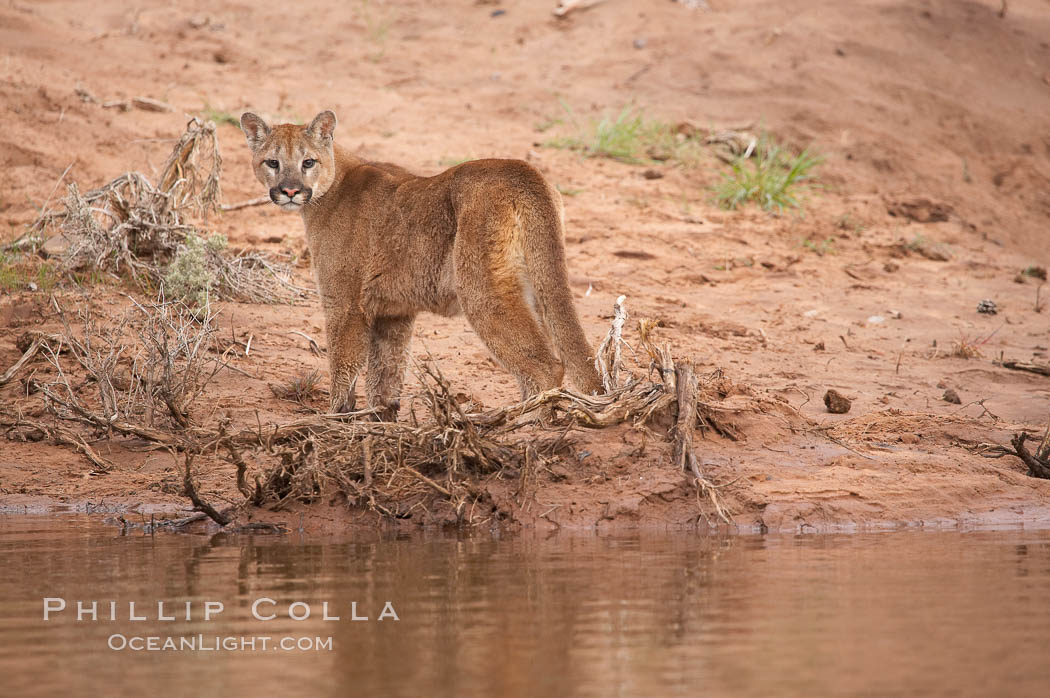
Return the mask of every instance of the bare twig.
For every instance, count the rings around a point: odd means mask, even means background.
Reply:
[[[231,204],[224,204],[219,207],[224,212],[228,212],[266,204],[271,202],[270,196],[263,196]]]
[[[311,337],[305,333],[297,330],[292,330],[288,333],[298,335],[306,339],[309,343],[311,351],[316,355],[320,356],[324,353],[319,344]]]

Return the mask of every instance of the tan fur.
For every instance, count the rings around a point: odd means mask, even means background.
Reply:
[[[307,127],[284,124],[271,128],[253,113],[242,115],[242,126],[252,150],[255,175],[270,191],[271,199],[285,210],[300,210],[326,321],[333,412],[352,411],[357,376],[365,367],[368,404],[387,419],[395,418],[414,318],[421,310],[448,316],[462,311],[489,350],[518,380],[523,396],[559,386],[566,371],[575,387],[588,393],[600,391],[591,348],[580,325],[567,282],[560,195],[525,161],[485,160],[464,163],[432,177],[415,176],[397,166],[364,161],[334,144],[335,115],[324,111]],[[308,157],[317,163],[305,170],[301,165]]]

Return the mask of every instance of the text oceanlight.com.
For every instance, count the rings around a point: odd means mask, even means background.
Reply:
[[[128,636],[118,633],[109,636],[107,643],[109,648],[116,651],[214,651],[237,652],[268,651],[329,651],[333,649],[332,637],[286,636],[275,637],[267,636],[209,636],[201,634],[186,636]]]

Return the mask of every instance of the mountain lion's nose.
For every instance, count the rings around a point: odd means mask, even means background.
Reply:
[[[290,198],[294,197],[298,192],[299,194],[300,189],[282,188],[281,187],[281,191]]]

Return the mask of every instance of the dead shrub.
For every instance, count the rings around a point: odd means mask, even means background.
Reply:
[[[63,271],[70,272],[87,268],[129,274],[139,286],[152,292],[163,289],[162,299],[185,300],[192,306],[203,310],[209,296],[219,299],[263,303],[291,303],[301,300],[311,292],[292,283],[289,267],[257,252],[230,253],[221,237],[211,235],[189,221],[201,219],[206,223],[208,214],[220,208],[221,159],[213,123],[192,118],[169,156],[155,184],[138,172],[128,172],[82,195],[76,183],[69,184],[63,206],[44,211],[26,234],[39,242],[54,232],[62,235],[68,243],[58,260]]]

